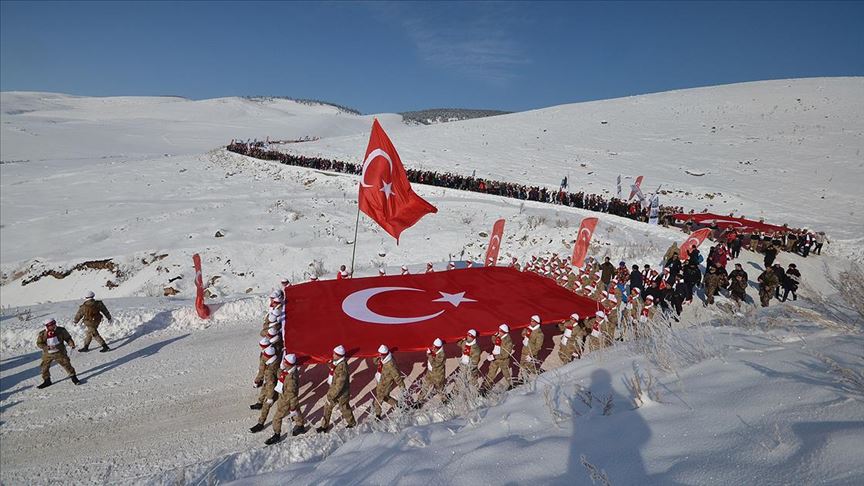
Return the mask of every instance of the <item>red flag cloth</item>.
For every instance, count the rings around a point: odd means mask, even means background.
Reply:
[[[571,265],[575,267],[581,267],[587,254],[592,236],[598,222],[598,218],[584,218],[581,223],[574,249],[573,255],[571,261]]]
[[[471,327],[483,336],[493,335],[501,323],[507,323],[512,330],[528,327],[532,315],[538,314],[545,323],[561,322],[575,312],[581,315],[593,315],[599,306],[595,301],[575,294],[559,286],[551,279],[505,267],[479,267],[424,274],[400,275],[311,282],[286,288],[286,320],[284,341],[287,351],[321,362],[329,359],[335,346],[342,343],[353,357],[373,357],[382,343],[397,351],[423,351],[437,337],[449,343],[461,339]]]
[[[504,219],[499,219],[494,224],[485,260],[485,266],[490,267],[496,265],[499,253],[501,240],[503,236],[503,232],[505,221]]]
[[[193,263],[196,275],[195,276],[196,293],[195,306],[198,316],[202,319],[208,319],[210,316],[210,309],[204,302],[204,291],[200,256],[197,253],[193,255]]]
[[[641,190],[640,186],[644,176],[638,176],[635,182],[631,187],[631,192],[628,198],[628,201],[631,200],[638,192],[641,196]]]
[[[360,210],[374,220],[398,242],[401,232],[412,226],[427,213],[437,213],[436,208],[413,192],[402,163],[395,148],[377,120],[375,118],[362,168],[358,199]]]
[[[696,248],[711,234],[712,230],[707,228],[703,228],[690,234],[686,240],[681,245],[679,251],[679,258],[682,260],[686,260],[689,256],[690,251],[694,248]]]
[[[723,229],[732,227],[740,230],[744,230],[766,232],[785,232],[789,231],[789,227],[768,224],[763,222],[736,217],[719,215],[711,213],[707,213],[689,214],[679,213],[672,216],[677,220],[686,221],[691,220],[699,225],[714,226]]]

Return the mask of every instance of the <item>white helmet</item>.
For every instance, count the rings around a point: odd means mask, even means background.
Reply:
[[[85,294],[85,299],[91,299],[95,298],[95,295],[93,291],[87,291]]]
[[[503,324],[499,325],[499,330],[505,333],[509,333],[509,327],[507,324],[501,323]]]

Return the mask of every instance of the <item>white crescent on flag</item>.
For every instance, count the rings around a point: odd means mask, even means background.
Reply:
[[[361,177],[361,187],[374,187],[366,183],[365,179],[365,175],[368,168],[371,164],[374,159],[379,156],[383,157],[387,160],[389,164],[390,172],[392,175],[392,170],[393,164],[392,160],[388,153],[383,150],[379,148],[369,153],[369,154],[364,161],[362,166]]]
[[[433,319],[444,313],[444,309],[432,314],[411,317],[396,317],[379,314],[369,309],[368,302],[373,296],[394,291],[405,291],[424,292],[424,290],[407,287],[376,287],[357,291],[347,296],[342,303],[342,311],[350,317],[359,321],[376,324],[410,324]],[[465,292],[455,293],[439,292],[440,298],[432,300],[432,302],[445,302],[457,307],[464,302],[476,302],[476,300],[464,297]]]

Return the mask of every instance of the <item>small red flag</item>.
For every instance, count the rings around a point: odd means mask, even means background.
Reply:
[[[210,309],[204,302],[204,290],[200,256],[197,253],[193,255],[193,263],[196,274],[195,277],[196,293],[195,306],[198,316],[202,319],[208,319],[210,316]]]
[[[686,260],[689,256],[690,251],[694,248],[696,248],[711,234],[712,230],[708,228],[704,228],[694,232],[688,236],[684,243],[680,246],[679,253],[679,258],[682,260]]]
[[[480,267],[431,273],[358,278],[338,282],[334,280],[310,282],[285,288],[286,304],[286,350],[322,362],[332,356],[332,347],[343,344],[352,357],[375,357],[381,343],[400,351],[422,351],[437,337],[449,343],[463,337],[470,327],[483,336],[493,335],[501,323],[507,323],[512,331],[529,326],[531,315],[539,315],[546,325],[566,320],[574,312],[580,315],[593,315],[597,308],[597,302],[576,294],[558,285],[551,279],[505,267]]]
[[[501,240],[503,236],[503,232],[505,221],[504,219],[499,219],[494,224],[485,260],[485,266],[490,267],[496,265],[498,258]]]
[[[571,265],[575,267],[581,267],[587,254],[592,236],[598,222],[598,218],[585,218],[581,222],[571,261]]]
[[[412,226],[426,214],[438,212],[436,208],[413,192],[403,165],[395,148],[377,120],[375,118],[362,168],[358,199],[360,210],[375,221],[386,231],[398,241],[402,231]]]

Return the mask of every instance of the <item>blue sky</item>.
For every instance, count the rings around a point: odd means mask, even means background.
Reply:
[[[196,99],[241,95],[279,95],[326,100],[354,107],[365,113],[402,111],[438,107],[460,107],[517,110],[681,88],[754,80],[800,77],[864,75],[864,2],[628,2],[436,3],[116,2],[3,2],[0,6],[0,89],[5,90],[36,90],[88,95],[178,95]]]

